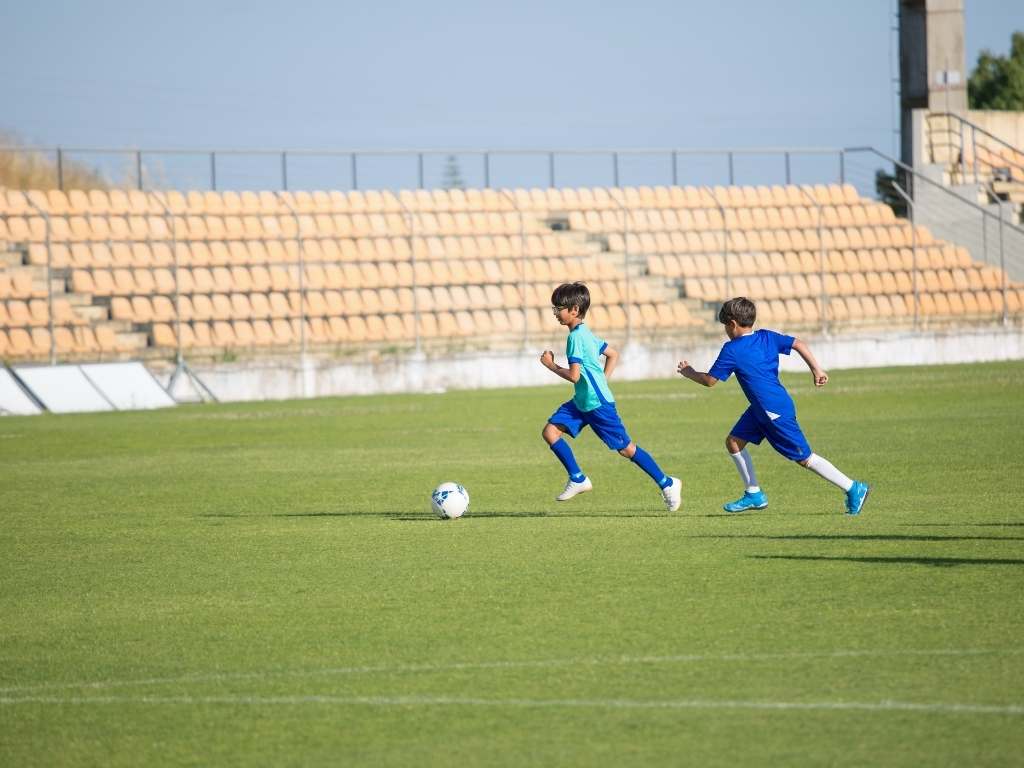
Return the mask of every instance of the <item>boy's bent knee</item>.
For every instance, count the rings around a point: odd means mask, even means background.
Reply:
[[[629,444],[618,451],[619,454],[626,458],[630,459],[634,456],[636,451],[636,447],[635,443],[630,442]]]

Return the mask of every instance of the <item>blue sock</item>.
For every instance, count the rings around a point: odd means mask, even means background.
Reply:
[[[660,468],[651,456],[645,451],[641,447],[637,446],[634,454],[631,460],[636,464],[656,482],[659,487],[663,489],[671,484],[671,480]]]
[[[561,438],[549,447],[563,465],[568,473],[571,480],[575,482],[581,482],[585,477],[577,463],[570,446]]]

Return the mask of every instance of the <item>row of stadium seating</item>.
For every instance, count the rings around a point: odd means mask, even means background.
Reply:
[[[798,206],[847,206],[876,205],[860,197],[851,185],[818,185],[801,187],[791,186],[638,187],[605,188],[601,187],[530,189],[467,189],[401,190],[397,195],[388,191],[240,192],[227,191],[147,192],[134,190],[0,191],[0,210],[16,215],[33,215],[40,211],[59,216],[79,214],[146,215],[183,214],[246,215],[362,213],[370,212],[403,213],[408,211],[457,212],[475,211],[490,212],[520,210],[537,214],[578,210],[656,209],[779,208]]]
[[[431,311],[338,315],[310,315],[304,320],[308,344],[344,344],[368,342],[411,343],[415,337],[414,317],[420,317],[419,336],[426,341],[459,339],[551,335],[550,314],[543,310],[475,310]],[[182,344],[187,349],[208,351],[230,348],[294,347],[300,340],[301,321],[293,317],[181,321]],[[630,316],[634,332],[677,332],[706,324],[706,319],[692,316],[682,303],[611,304],[592,308],[590,323],[610,333],[622,332]],[[131,353],[137,355],[145,352],[145,344],[134,334],[123,334],[110,324],[57,327],[54,332],[57,353],[63,356]],[[921,318],[950,317],[983,318],[1003,313],[1003,298],[1000,291],[954,291],[921,294],[917,312]],[[914,314],[913,302],[899,295],[870,297],[833,297],[826,302],[829,322],[907,319]],[[822,319],[821,302],[814,298],[758,301],[759,323],[817,323]],[[0,328],[0,357],[37,357],[49,353],[50,334],[45,326]],[[151,342],[157,347],[171,349],[177,345],[174,317],[152,318]],[[1007,312],[1017,314],[1024,303],[1024,288],[1007,291]]]

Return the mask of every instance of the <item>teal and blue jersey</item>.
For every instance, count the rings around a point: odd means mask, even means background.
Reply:
[[[614,398],[604,374],[604,368],[600,361],[600,357],[608,346],[605,341],[595,336],[582,322],[569,332],[567,340],[566,353],[569,364],[576,363],[581,366],[581,375],[575,386],[573,402],[580,411],[587,412],[592,411],[607,403],[614,403]]]

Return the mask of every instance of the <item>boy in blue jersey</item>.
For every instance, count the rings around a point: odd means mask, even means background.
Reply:
[[[552,294],[552,310],[559,323],[569,328],[566,350],[569,367],[564,369],[555,363],[553,351],[545,351],[540,358],[542,364],[557,375],[575,385],[574,397],[563,404],[549,419],[541,435],[569,474],[564,491],[555,500],[566,501],[581,493],[593,490],[591,480],[580,470],[569,444],[561,437],[565,432],[574,438],[588,424],[609,448],[630,459],[652,478],[661,490],[664,503],[670,512],[678,510],[681,503],[681,481],[664,473],[648,453],[632,442],[617,412],[614,398],[607,382],[618,361],[618,352],[592,333],[583,321],[590,306],[589,290],[582,282],[559,285]],[[605,358],[604,366],[599,359],[602,354]]]
[[[756,314],[755,304],[744,296],[724,302],[718,316],[730,341],[725,344],[712,368],[706,373],[695,371],[686,360],[679,363],[678,373],[709,388],[734,373],[750,404],[726,438],[726,446],[745,485],[744,496],[723,506],[728,513],[767,508],[767,497],[758,485],[751,458],[745,447],[748,442],[759,444],[765,437],[777,452],[811,470],[837,486],[846,493],[846,514],[860,514],[870,489],[866,484],[849,478],[825,459],[812,452],[796,419],[796,410],[792,399],[778,378],[779,355],[796,351],[810,368],[815,386],[824,386],[828,379],[804,341],[768,330],[753,331]]]

